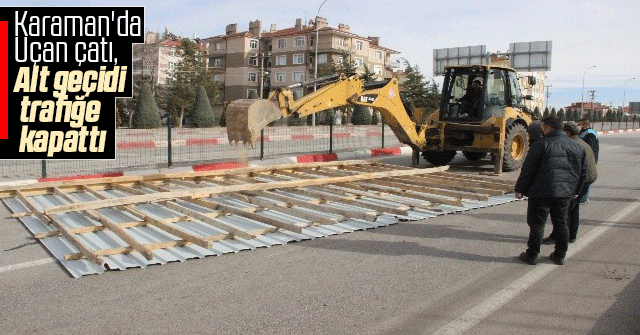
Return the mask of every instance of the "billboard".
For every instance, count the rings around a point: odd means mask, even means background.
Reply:
[[[479,45],[477,46],[471,46],[450,48],[438,49],[433,49],[433,75],[444,75],[444,66],[459,65],[478,65],[487,63],[487,58],[486,45]]]
[[[524,71],[528,72],[533,71],[551,71],[551,59],[552,41],[537,41],[535,42],[528,42],[510,43],[509,52],[510,66],[518,71]]]

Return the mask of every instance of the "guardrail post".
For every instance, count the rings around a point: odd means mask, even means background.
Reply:
[[[41,163],[41,172],[42,178],[46,178],[47,176],[46,164],[46,160],[42,160]]]
[[[384,148],[385,146],[384,140],[385,138],[385,123],[384,118],[381,117],[381,130],[382,136],[381,134],[382,140],[381,147]]]
[[[330,112],[329,113],[330,118],[329,125],[329,153],[333,153],[333,130],[334,116],[334,112],[332,111]]]
[[[260,160],[264,160],[264,129],[265,128],[261,129],[261,133],[260,138],[261,136],[260,145]]]
[[[173,120],[173,118],[169,116],[167,119],[167,131],[168,129],[167,138],[167,151],[168,157],[167,159],[168,167],[172,167],[172,129],[171,124]]]

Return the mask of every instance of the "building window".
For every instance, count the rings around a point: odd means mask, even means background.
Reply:
[[[301,47],[305,45],[305,38],[303,37],[296,37],[295,40],[295,46],[297,47]]]
[[[220,42],[216,42],[214,45],[214,50],[222,50],[222,44]]]
[[[359,51],[362,50],[363,50],[363,42],[361,41],[356,41],[355,44],[355,49]]]
[[[374,70],[373,72],[378,75],[382,75],[382,66],[378,65],[374,65]]]
[[[177,68],[177,63],[175,62],[169,62],[168,65],[169,71],[175,71]]]
[[[275,78],[276,82],[284,82],[286,77],[286,74],[284,73],[276,73],[276,77]]]
[[[168,52],[169,56],[176,56],[177,54],[177,50],[174,48],[170,48]]]
[[[250,40],[250,41],[249,45],[251,49],[257,49],[258,47],[258,41],[256,40]]]
[[[342,56],[337,56],[336,59],[336,64],[343,64],[344,62],[344,57]]]
[[[318,64],[326,64],[327,62],[327,54],[318,54],[318,58],[317,60]]]
[[[258,60],[256,56],[250,56],[249,59],[249,65],[252,66],[257,66],[258,64]]]
[[[222,79],[222,75],[220,74],[216,74],[213,76],[213,80],[216,82],[220,82],[224,81]]]
[[[278,48],[281,49],[286,48],[287,46],[287,40],[285,39],[278,39]]]
[[[303,72],[293,72],[293,81],[296,82],[303,82],[304,80],[304,76]]]
[[[223,58],[214,58],[213,62],[213,66],[216,67],[222,67],[223,65]]]
[[[341,37],[338,37],[337,40],[337,45],[341,47],[344,47],[345,45],[345,38]]]
[[[358,57],[354,57],[354,66],[358,68],[362,67],[363,65],[363,59]]]
[[[382,60],[382,51],[376,51],[375,54],[375,59],[378,60]]]
[[[286,55],[282,55],[280,56],[276,56],[276,66],[282,66],[286,65]]]
[[[257,90],[255,89],[247,89],[247,99],[251,99],[250,98],[258,96],[257,94]]]
[[[294,54],[293,57],[293,64],[304,64],[304,54]]]
[[[257,74],[255,73],[248,73],[248,81],[251,82],[256,82],[257,80]]]

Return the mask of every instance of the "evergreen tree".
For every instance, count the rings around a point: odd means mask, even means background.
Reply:
[[[427,107],[427,97],[428,95],[427,84],[417,65],[411,66],[407,61],[407,67],[405,71],[406,77],[400,88],[403,98],[412,102],[415,107]]]
[[[182,125],[185,113],[194,106],[198,87],[203,86],[209,99],[210,104],[219,100],[220,94],[219,84],[213,81],[213,77],[211,72],[205,65],[205,54],[198,44],[186,38],[181,40],[178,51],[182,59],[178,64],[176,70],[168,73],[170,76],[169,80],[166,106],[179,127]]]
[[[374,125],[378,125],[380,121],[380,117],[382,117],[378,114],[381,114],[376,110],[374,109],[372,113],[372,119],[371,124]]]
[[[549,115],[550,113],[550,111],[548,107],[546,107],[544,111],[545,116],[546,115]]]
[[[368,107],[359,105],[355,105],[353,109],[353,113],[351,119],[351,123],[354,125],[370,125],[372,120],[371,112],[370,112]]]
[[[550,115],[555,116],[553,117],[557,117],[558,116],[555,110],[556,109],[552,109],[550,113]]]
[[[540,109],[537,105],[534,110],[534,114],[539,115],[540,115]],[[543,115],[542,113],[542,117],[546,117],[550,114],[548,114],[546,109]]]
[[[204,87],[201,85],[197,93],[196,100],[195,104],[192,110],[189,114],[189,126],[194,127],[203,128],[216,126],[216,122],[211,105]]]
[[[556,111],[555,108],[552,108],[551,113],[556,115],[556,116],[562,120],[567,120],[566,114],[565,113],[563,109],[560,109],[560,111]]]
[[[602,122],[604,119],[603,115],[603,111],[601,110],[597,112],[597,121]]]
[[[138,103],[132,117],[132,127],[138,129],[151,129],[161,127],[161,121],[156,102],[150,87],[147,83],[143,83],[140,87]]]

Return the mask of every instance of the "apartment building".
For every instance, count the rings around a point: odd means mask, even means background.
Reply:
[[[170,73],[176,70],[177,66],[181,59],[179,55],[178,48],[180,41],[178,37],[172,34],[165,27],[165,32],[162,38],[158,32],[147,32],[145,38],[145,42],[141,44],[134,44],[132,50],[132,69],[133,67],[132,76],[134,84],[141,78],[147,75],[155,85],[163,85],[167,84],[170,77]],[[206,49],[206,45],[201,45],[202,49]]]
[[[337,28],[330,27],[326,18],[318,18],[318,26],[316,31],[315,22],[311,21],[306,25],[298,18],[294,27],[278,30],[275,24],[271,24],[269,30],[263,30],[259,20],[249,22],[249,31],[238,32],[237,24],[231,24],[226,27],[225,34],[204,39],[208,46],[209,63],[214,75],[214,80],[224,82],[224,103],[237,99],[260,95],[260,86],[264,97],[273,88],[287,86],[313,79],[315,71],[316,33],[318,34],[317,54],[319,67],[326,66],[332,62],[337,63],[348,61],[353,62],[360,73],[365,73],[365,66],[372,72],[382,77],[390,76],[389,61],[391,55],[400,53],[379,45],[379,37],[365,37],[352,33],[348,25],[339,24]],[[304,94],[301,88],[293,88],[294,95],[299,96]],[[349,59],[344,60],[345,54]]]

